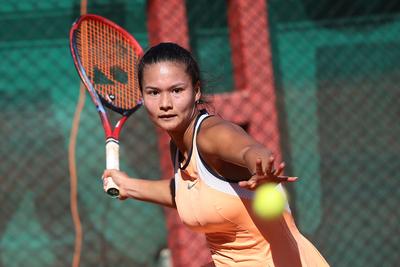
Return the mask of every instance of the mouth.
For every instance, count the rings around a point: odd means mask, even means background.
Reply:
[[[177,116],[174,114],[164,114],[162,115],[157,116],[160,118],[158,119],[167,120],[171,119]]]

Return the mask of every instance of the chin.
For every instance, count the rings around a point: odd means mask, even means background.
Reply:
[[[158,121],[156,124],[157,126],[163,130],[168,131],[175,131],[178,127],[176,126],[178,126],[176,122],[172,121],[166,121],[168,122],[162,121]]]

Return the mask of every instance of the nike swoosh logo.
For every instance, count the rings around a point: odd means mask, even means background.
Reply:
[[[199,181],[197,181],[191,184],[188,183],[187,185],[187,189],[189,190],[194,187],[197,183]]]

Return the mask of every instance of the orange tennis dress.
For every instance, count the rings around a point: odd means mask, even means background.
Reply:
[[[202,113],[196,120],[191,152],[188,160],[183,166],[178,160],[178,150],[175,156],[175,198],[177,209],[183,223],[191,229],[205,234],[215,266],[220,267],[249,267],[268,266],[291,267],[303,266],[322,267],[329,265],[314,246],[298,231],[287,203],[283,216],[279,219],[270,222],[262,221],[253,214],[251,207],[251,201],[255,192],[243,188],[214,172],[202,159],[197,149],[196,137],[203,120],[210,115]],[[281,185],[276,186],[284,192]]]

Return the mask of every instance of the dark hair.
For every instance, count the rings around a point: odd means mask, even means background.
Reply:
[[[186,72],[191,78],[193,87],[199,82],[201,81],[199,68],[197,62],[189,51],[175,43],[165,42],[154,46],[147,50],[142,57],[139,63],[138,74],[138,78],[140,90],[143,90],[142,85],[144,68],[148,65],[157,63],[162,62],[171,62],[182,63],[186,68]]]

